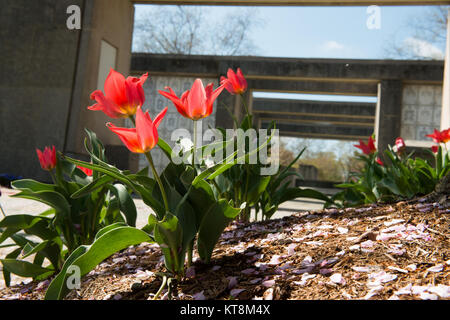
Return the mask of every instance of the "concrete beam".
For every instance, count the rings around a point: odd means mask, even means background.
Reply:
[[[132,55],[131,70],[135,73],[149,72],[154,75],[181,76],[206,77],[219,77],[226,74],[227,69],[240,67],[248,80],[258,79],[273,80],[318,80],[351,81],[365,83],[371,83],[386,79],[397,80],[414,83],[431,83],[438,84],[442,83],[444,67],[443,61],[389,60],[326,59],[307,59],[235,56],[218,56],[196,55],[192,56],[180,55],[150,54],[136,53]]]
[[[339,102],[320,101],[298,100],[255,98],[253,104],[253,113],[271,113],[275,116],[283,114],[295,115],[300,116],[304,115],[315,116],[335,116],[335,115],[347,118],[374,119],[376,107],[374,103]]]
[[[380,156],[383,156],[383,152],[387,148],[388,144],[392,145],[395,143],[395,139],[400,136],[401,111],[402,95],[402,85],[401,81],[389,80],[391,81],[380,81],[379,88],[378,101],[376,110],[375,131],[376,146],[379,151],[380,149]]]
[[[321,125],[333,125],[354,126],[371,128],[373,130],[375,123],[375,116],[373,119],[369,119],[350,117],[346,117],[343,115],[328,115],[325,114],[321,115],[314,115],[304,114],[300,116],[294,117],[291,115],[263,113],[257,113],[258,119],[262,119],[260,120],[263,121],[269,122],[273,120],[277,123],[309,123]]]
[[[367,96],[377,96],[377,82],[360,82],[338,81],[319,81],[315,80],[305,81],[279,80],[268,80],[256,79],[254,80],[248,80],[248,86],[254,91],[274,92],[291,93],[301,93],[324,94],[346,95]]]
[[[373,128],[365,128],[357,127],[328,125],[306,124],[297,124],[277,123],[276,128],[280,130],[280,135],[284,136],[303,137],[325,139],[349,140],[356,141],[359,139],[367,139],[373,132]],[[261,121],[261,128],[269,128],[270,122]]]
[[[181,5],[209,5],[232,6],[363,6],[378,5],[382,6],[401,5],[432,5],[449,4],[449,1],[441,0],[375,0],[371,1],[365,0],[133,0],[134,3],[141,4]]]

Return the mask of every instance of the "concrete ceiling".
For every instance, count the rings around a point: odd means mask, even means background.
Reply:
[[[450,0],[368,0],[321,0],[132,0],[132,2],[139,4],[154,4],[177,5],[213,5],[248,6],[359,6],[382,5],[441,5],[450,4]]]

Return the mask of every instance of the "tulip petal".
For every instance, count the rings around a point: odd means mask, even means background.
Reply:
[[[99,90],[95,90],[91,95],[91,99],[98,101],[96,102],[98,103],[88,107],[89,110],[99,111],[103,111],[106,115],[112,118],[120,118],[127,117],[127,115],[122,113],[119,107],[112,101],[104,96],[103,92]]]
[[[247,82],[243,74],[241,69],[239,67],[237,70],[237,78],[239,79],[240,85],[240,86],[243,90],[244,92],[247,88]]]
[[[136,126],[137,138],[142,150],[146,152],[152,149],[156,144],[158,140],[158,134],[156,128],[153,123],[147,111],[144,113],[141,107],[138,107],[136,114]]]
[[[125,77],[121,74],[111,68],[104,85],[104,91],[106,96],[119,106],[128,104],[128,101],[126,93]]]
[[[183,101],[183,97],[187,97],[185,96],[190,92],[186,91],[185,94],[184,92],[181,100],[176,96],[174,92],[170,87],[166,87],[165,89],[167,89],[171,92],[167,92],[160,90],[158,92],[165,97],[172,101],[172,102],[177,109],[178,112],[183,116],[187,118],[189,118],[189,117],[186,111],[187,109],[186,105],[181,101]]]
[[[153,123],[156,128],[158,128],[160,123],[164,117],[168,110],[168,107],[165,107],[155,118],[154,122]]]
[[[196,120],[203,118],[207,111],[206,98],[206,93],[201,79],[196,79],[192,87],[188,96],[187,95],[188,108],[187,113],[191,119]]]
[[[141,147],[138,140],[137,133],[135,128],[125,128],[117,127],[110,123],[106,123],[107,127],[113,132],[116,133],[121,140],[130,151],[136,153],[142,153],[144,152]]]

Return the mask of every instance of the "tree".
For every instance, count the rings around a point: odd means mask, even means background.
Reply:
[[[203,54],[226,55],[244,55],[257,53],[257,48],[249,36],[252,29],[261,26],[261,22],[258,18],[255,8],[237,9],[222,17],[218,15],[211,19],[206,7],[197,7],[177,6],[173,7],[161,6],[155,6],[136,17],[134,32],[134,47],[132,51],[171,54]]]
[[[385,54],[388,58],[415,59],[429,59],[436,60],[443,59],[444,53],[440,48],[445,47],[448,15],[449,6],[433,6],[426,9],[421,16],[411,17],[406,26],[406,28],[413,30],[413,36],[407,38],[399,42],[394,35],[384,48]]]

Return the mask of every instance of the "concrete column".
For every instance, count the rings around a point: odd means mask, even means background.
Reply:
[[[90,100],[90,94],[98,88],[98,83],[102,41],[114,48],[116,53],[114,69],[127,77],[130,71],[132,38],[134,14],[134,8],[131,1],[119,0],[97,0],[86,2],[83,14],[81,37],[79,44],[76,72],[74,78],[69,116],[67,120],[67,131],[65,141],[65,152],[71,155],[81,157],[85,152],[83,143],[84,137],[84,127],[95,131],[105,145],[122,145],[120,140],[106,128],[105,123],[112,120],[101,112],[88,111],[86,107],[95,103],[95,101]],[[115,125],[124,126],[125,122],[121,119],[112,119]]]
[[[234,128],[234,123],[230,113],[233,113],[235,102],[234,104],[235,98],[224,89],[216,101],[216,127],[227,128]]]
[[[445,129],[450,128],[450,9],[447,21],[447,37],[446,50],[445,61],[444,78],[443,87],[442,102],[441,125],[441,130]]]
[[[382,80],[378,85],[378,100],[376,109],[375,130],[376,147],[380,152],[380,156],[382,156],[389,143],[391,145],[395,144],[395,140],[400,134],[401,111],[402,93],[402,82],[398,80]]]

